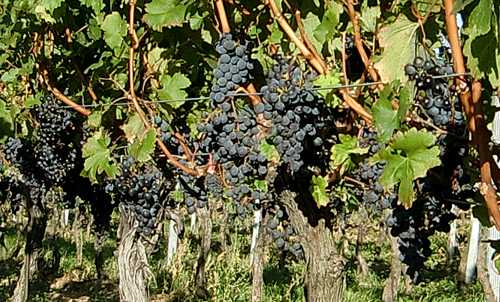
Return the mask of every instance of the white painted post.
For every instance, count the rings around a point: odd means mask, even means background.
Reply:
[[[169,227],[168,237],[167,256],[167,266],[171,266],[170,265],[177,249],[178,237],[177,231],[176,228],[176,224],[175,220],[170,220]]]
[[[250,263],[251,267],[253,265],[254,253],[257,242],[259,238],[260,224],[261,224],[262,216],[262,210],[261,208],[259,209],[254,211],[254,223],[252,227],[251,249],[250,254]]]
[[[480,227],[481,225],[479,220],[472,215],[471,216],[471,230],[469,243],[468,248],[467,262],[466,266],[465,275],[465,283],[468,284],[472,283],[474,281],[477,267],[477,261],[479,248],[480,232]]]
[[[459,247],[457,223],[455,219],[451,224],[450,227],[450,231],[448,235],[448,262],[451,264],[456,255],[457,252]],[[453,205],[451,210],[454,214],[458,215],[459,211],[458,207],[454,205]]]

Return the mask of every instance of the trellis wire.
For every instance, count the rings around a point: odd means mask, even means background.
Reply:
[[[375,82],[362,83],[354,84],[350,84],[333,86],[319,87],[314,87],[310,89],[314,91],[329,90],[336,90],[348,88],[353,88],[371,86],[382,84],[387,84],[381,81]],[[184,102],[195,101],[201,101],[208,100],[211,98],[208,96],[202,96],[198,97],[192,97],[180,99],[154,100],[156,101],[146,100],[143,102],[153,104],[170,103]],[[86,108],[93,108],[103,106],[126,106],[130,105],[129,102],[114,102],[116,103],[102,104],[80,104],[79,106]],[[264,94],[256,91],[255,93],[229,93],[224,96],[227,97],[236,97],[255,96],[259,96]],[[455,73],[451,74],[436,76],[431,76],[431,78],[436,79],[457,77],[464,76],[470,76],[470,73]],[[71,108],[71,106],[61,106],[61,108]]]

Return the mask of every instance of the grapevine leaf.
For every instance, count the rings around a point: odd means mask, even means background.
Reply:
[[[122,43],[127,33],[127,24],[122,18],[119,13],[115,11],[105,17],[101,25],[101,29],[103,30],[104,34],[104,39],[107,45],[117,53],[119,50]]]
[[[488,77],[493,87],[500,87],[500,54],[499,50],[500,44],[500,40],[496,38],[493,31],[492,31],[486,35],[481,36],[471,35],[466,41],[464,45],[464,54],[468,59],[468,66],[475,77],[480,78]]]
[[[315,28],[314,33],[314,37],[323,45],[325,41],[333,39],[333,38],[337,31],[336,30],[337,25],[339,24],[340,12],[342,12],[342,8],[339,4],[335,2],[331,2],[328,8],[324,14],[320,24]]]
[[[87,7],[92,8],[95,14],[99,14],[103,9],[105,5],[103,1],[99,0],[80,0],[80,3]]]
[[[477,0],[458,0],[454,2],[453,13],[457,13],[462,10],[468,5]]]
[[[100,127],[101,125],[102,120],[103,112],[99,110],[94,110],[88,118],[87,120],[87,124],[92,128],[96,129]]]
[[[405,133],[397,133],[392,144],[384,150],[377,154],[376,159],[385,161],[386,163],[380,182],[386,189],[390,189],[399,183],[399,202],[407,208],[411,207],[415,197],[413,187],[413,181],[418,178],[425,176],[428,170],[440,164],[439,156],[440,152],[437,146],[431,147],[435,142],[435,137],[430,133],[424,130],[417,131],[414,127]]]
[[[402,15],[393,23],[381,28],[379,35],[380,44],[383,49],[380,60],[375,65],[381,77],[382,81],[387,82],[391,82],[395,80],[405,81],[406,77],[404,71],[404,65],[413,60],[417,34],[419,26],[417,22],[412,22]]]
[[[134,142],[136,138],[142,136],[145,131],[144,125],[140,118],[137,114],[132,114],[129,118],[127,122],[127,123],[122,126],[122,130],[124,131],[126,137],[129,142]]]
[[[395,137],[393,142],[391,145],[392,148],[402,150],[407,153],[410,153],[421,148],[426,148],[432,146],[435,142],[436,138],[432,133],[424,130],[419,131],[415,128],[411,128],[410,130],[405,133],[398,133]]]
[[[169,105],[174,108],[178,108],[183,105],[185,101],[182,100],[187,97],[187,93],[183,90],[190,86],[191,82],[187,77],[180,73],[176,73],[172,76],[166,74],[161,76],[160,80],[162,88],[158,92],[158,97],[164,100],[170,100],[173,102],[169,102]]]
[[[266,193],[264,192],[268,192],[268,185],[266,180],[255,180],[254,183],[255,187],[260,191]]]
[[[267,141],[263,140],[260,145],[260,152],[265,156],[267,160],[274,162],[278,162],[280,157],[279,153],[274,145],[269,144]]]
[[[187,5],[182,3],[177,0],[154,0],[145,6],[146,13],[144,17],[145,22],[152,28],[157,31],[161,31],[163,27],[167,27],[180,26],[184,22]]]
[[[41,4],[40,5],[47,11],[51,14],[53,13],[55,9],[59,8],[65,1],[63,0],[43,0]]]
[[[369,6],[364,4],[367,2],[364,2],[361,14],[361,25],[363,29],[369,32],[376,32],[377,28],[377,20],[381,14],[379,6]]]
[[[468,30],[472,30],[477,36],[483,35],[489,32],[491,28],[491,18],[494,11],[493,8],[493,0],[479,0],[479,3],[475,6],[470,15],[469,20],[469,26]]]
[[[92,137],[90,137],[84,145],[82,150],[82,154],[85,159],[82,175],[87,176],[93,182],[97,182],[97,176],[104,172],[108,177],[115,177],[117,173],[117,167],[111,156],[111,152],[108,147],[110,145],[111,141],[110,137],[101,131],[96,132]]]
[[[399,127],[399,122],[397,111],[392,108],[392,104],[389,98],[380,98],[374,105],[372,109],[374,121],[377,131],[379,138],[382,142],[387,142],[391,137],[395,129]]]
[[[128,151],[129,149],[129,154],[133,156],[138,162],[145,162],[151,159],[151,155],[155,149],[156,135],[156,131],[152,128],[145,132],[143,136],[136,140],[129,146]]]
[[[399,95],[399,105],[397,113],[398,119],[400,122],[404,120],[409,109],[411,104],[411,94],[410,90],[411,89],[406,86],[405,86],[401,88]]]
[[[340,174],[342,174],[353,166],[353,162],[350,155],[357,154],[365,154],[368,152],[368,148],[362,148],[358,147],[357,138],[355,137],[343,134],[339,134],[340,143],[334,145],[331,149],[330,164],[333,168],[340,167]]]
[[[325,99],[326,104],[331,107],[334,108],[338,106],[342,103],[341,99],[336,94],[334,89],[327,89],[336,86],[340,84],[340,77],[341,77],[340,73],[333,71],[325,75],[321,75],[315,79],[314,84],[320,88],[318,91]]]
[[[322,48],[322,43],[316,39],[317,38],[313,35],[314,31],[321,22],[320,21],[317,15],[310,13],[303,18],[302,19],[304,27],[304,30],[306,34],[310,41],[317,50],[321,50]]]
[[[4,101],[0,100],[0,140],[2,137],[11,133],[13,129],[13,121],[9,111],[7,110],[6,105]]]
[[[320,176],[312,176],[310,190],[313,197],[313,198],[318,206],[319,207],[326,206],[329,202],[329,197],[327,191],[328,182],[326,177]]]

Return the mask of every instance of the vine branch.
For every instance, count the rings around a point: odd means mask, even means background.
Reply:
[[[221,26],[222,32],[227,33],[231,32],[230,28],[226,13],[225,12],[223,0],[215,0],[215,5],[218,18],[219,21]]]
[[[500,230],[500,212],[497,202],[496,191],[493,185],[491,172],[492,156],[488,147],[489,141],[488,132],[482,111],[480,99],[481,95],[481,83],[475,79],[472,84],[472,94],[466,83],[464,76],[456,77],[456,84],[461,88],[460,99],[463,107],[468,119],[468,128],[472,135],[472,142],[478,150],[480,161],[481,186],[480,191],[484,198],[490,215],[493,219],[496,228]],[[454,0],[444,0],[446,28],[452,52],[453,64],[456,73],[465,73],[466,70],[458,33],[458,29],[456,21],[456,17],[453,11]]]
[[[313,48],[312,52],[306,44],[297,37],[294,31],[290,26],[273,0],[265,0],[271,11],[271,15],[278,22],[282,29],[288,36],[293,43],[298,47],[302,54],[317,71],[321,74],[326,74],[328,71],[326,64],[319,58],[313,54],[317,53],[311,42],[309,46]],[[372,116],[352,97],[348,93],[347,89],[342,89],[341,92],[345,102],[348,106],[356,112],[370,124],[372,121]],[[295,15],[299,23],[300,19],[300,11]],[[304,32],[302,36],[306,36]],[[301,27],[299,24],[299,31]]]
[[[52,85],[48,75],[48,71],[44,65],[40,63],[40,71],[43,81],[45,84],[47,88],[56,98],[69,106],[76,111],[85,116],[89,116],[92,112],[83,107],[72,100],[68,97],[63,94],[58,88]]]
[[[277,6],[274,0],[266,0],[266,3],[269,7],[271,11],[271,14],[273,17],[279,24],[283,30],[297,47],[298,47],[302,54],[309,62],[313,67],[315,69],[321,74],[325,74],[326,71],[322,64],[307,47],[297,36],[282,14],[280,10]]]
[[[135,51],[139,45],[139,40],[136,33],[134,25],[135,11],[136,0],[131,0],[129,3],[129,27],[128,31],[132,42],[129,49],[128,72],[129,88],[128,95],[128,99],[131,101],[141,120],[148,130],[151,126],[138,102],[138,99],[135,93],[134,84],[134,63]],[[169,163],[187,173],[191,175],[196,176],[200,175],[200,172],[194,169],[187,167],[179,162],[172,154],[158,136],[156,139],[157,146],[158,145],[167,158]]]
[[[347,9],[347,13],[352,23],[354,31],[354,43],[366,69],[370,75],[373,81],[378,81],[379,77],[377,71],[374,69],[373,64],[367,54],[364,48],[361,36],[361,31],[359,23],[359,17],[355,10],[354,5],[352,0],[345,0],[344,3]]]

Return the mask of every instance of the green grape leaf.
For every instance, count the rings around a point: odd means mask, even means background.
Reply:
[[[334,108],[342,104],[342,100],[338,96],[335,89],[328,89],[331,87],[339,86],[340,82],[341,75],[339,72],[331,71],[329,74],[321,75],[314,80],[314,85],[321,89],[318,90],[319,94],[325,98],[325,103],[330,107]]]
[[[6,104],[4,101],[0,100],[0,139],[1,139],[5,136],[11,134],[11,133],[14,129],[13,124],[14,126],[13,120],[8,109],[6,108]]]
[[[33,107],[41,104],[41,100],[40,102],[41,97],[39,96],[34,95],[30,95],[26,97],[25,105],[27,108],[31,108]]]
[[[315,28],[314,33],[314,37],[323,45],[327,40],[331,40],[337,32],[336,28],[339,23],[340,15],[343,9],[341,5],[335,2],[330,2],[330,3],[322,18],[321,23]]]
[[[168,72],[168,61],[165,57],[164,54],[167,50],[164,48],[154,47],[154,48],[150,50],[147,54],[148,58],[148,64],[153,71],[160,73],[158,74],[163,74]]]
[[[283,37],[283,33],[278,24],[276,21],[274,21],[270,30],[271,32],[271,34],[269,40],[270,43],[276,43],[276,44],[280,43]]]
[[[157,31],[161,31],[163,27],[168,27],[179,26],[185,21],[185,17],[187,6],[187,4],[184,4],[177,0],[153,0],[145,6],[146,13],[144,17],[145,22],[152,28]]]
[[[154,152],[156,144],[156,133],[155,129],[151,128],[142,135],[142,136],[135,140],[128,148],[129,154],[133,156],[138,162],[145,162],[151,159],[151,154]]]
[[[312,176],[311,182],[310,191],[318,207],[326,206],[329,202],[329,196],[327,192],[328,182],[327,178],[322,176]]]
[[[116,53],[118,53],[122,43],[124,42],[124,38],[127,34],[127,25],[126,21],[122,19],[121,15],[115,11],[105,17],[101,25],[101,28],[104,33],[104,39],[107,45]]]
[[[266,180],[254,180],[254,186],[259,190],[262,192],[268,192],[268,185]]]
[[[322,43],[316,39],[317,38],[313,35],[314,31],[321,22],[320,21],[317,15],[313,14],[314,13],[310,13],[305,16],[303,16],[302,21],[304,28],[304,30],[307,36],[314,47],[319,51],[321,51],[322,47]]]
[[[260,146],[260,152],[265,156],[267,160],[274,162],[278,162],[280,157],[279,153],[274,145],[270,144],[265,140],[262,140]]]
[[[468,19],[469,20],[468,24],[469,24],[467,31],[469,32],[473,31],[476,36],[478,36],[486,34],[490,31],[491,27],[491,18],[494,12],[493,4],[493,0],[479,0],[479,3],[475,6],[470,15]]]
[[[339,134],[340,143],[333,145],[331,149],[330,164],[333,168],[340,167],[340,174],[342,175],[354,165],[350,155],[357,154],[366,154],[369,148],[362,148],[358,147],[358,143],[356,137],[343,134]]]
[[[463,47],[464,54],[467,58],[467,67],[469,67],[474,77],[479,78],[483,78],[487,77],[493,87],[500,87],[500,38],[497,34],[500,25],[496,19],[492,19],[493,12],[500,10],[500,4],[492,2],[492,0],[481,0],[474,8],[469,18],[473,18],[474,23],[468,22],[465,31],[468,35]]]
[[[384,170],[380,179],[380,183],[388,190],[399,184],[399,190],[398,195],[399,199],[399,203],[408,208],[411,206],[415,198],[413,186],[413,181],[418,178],[425,176],[428,170],[441,164],[439,157],[440,152],[438,146],[431,147],[435,142],[435,137],[430,133],[424,130],[417,130],[413,128],[404,133],[397,133],[393,141],[386,149],[379,152],[373,159],[377,161],[384,160],[386,163]]]
[[[453,13],[457,13],[464,9],[465,7],[471,3],[477,1],[475,0],[457,0],[454,2]]]
[[[105,6],[105,5],[104,1],[100,0],[80,0],[80,3],[85,6],[91,8],[94,12],[95,14],[99,14],[103,9]]]
[[[399,105],[397,113],[398,119],[400,122],[404,120],[411,105],[412,100],[411,95],[412,97],[411,89],[407,86],[403,86],[405,87],[402,87],[399,93]]]
[[[84,166],[82,173],[83,176],[87,176],[93,183],[97,182],[97,177],[103,173],[112,178],[116,176],[118,169],[112,158],[110,149],[108,148],[111,142],[111,138],[101,130],[94,133],[94,135],[87,140],[82,149],[82,154],[85,159]]]
[[[361,27],[366,31],[374,33],[377,31],[377,20],[380,16],[381,12],[380,10],[380,6],[368,6],[366,3],[368,2],[363,2],[363,6],[361,12]]]
[[[126,137],[129,142],[134,142],[136,138],[141,136],[145,133],[145,128],[143,123],[138,114],[133,114],[131,115],[130,115],[126,124],[125,124],[121,127],[124,132]]]
[[[89,117],[88,115],[87,123],[90,127],[96,129],[100,127],[101,125],[102,120],[103,112],[99,110],[94,110]]]
[[[53,13],[55,9],[59,8],[65,1],[63,0],[42,0],[40,4],[38,5],[40,6],[50,14],[52,14]]]
[[[176,73],[172,76],[165,74],[160,77],[160,80],[162,88],[157,91],[159,98],[163,100],[172,100],[168,104],[175,109],[183,105],[185,101],[183,99],[187,98],[187,93],[183,90],[187,88],[191,85],[190,80],[184,75],[180,73]]]
[[[383,142],[387,142],[391,137],[394,131],[394,130],[398,129],[400,122],[397,111],[392,108],[392,104],[389,98],[381,98],[373,105],[372,109],[374,122],[377,132],[379,136],[379,140]]]
[[[381,28],[378,37],[379,37],[380,45],[383,49],[381,56],[379,61],[375,63],[375,67],[378,71],[383,82],[391,82],[395,80],[406,81],[406,77],[404,71],[404,66],[409,62],[413,61],[416,42],[416,38],[419,27],[418,23],[408,20],[404,15],[400,15],[396,21]]]

